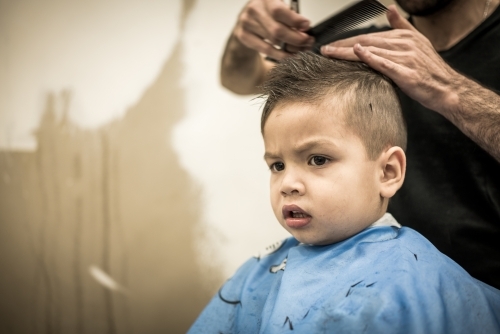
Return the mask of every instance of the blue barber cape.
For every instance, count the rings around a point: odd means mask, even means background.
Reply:
[[[190,329],[189,333],[282,333],[286,332],[311,333],[500,333],[500,291],[473,278],[457,264],[439,251],[424,237],[410,228],[389,226],[371,227],[344,241],[326,246],[314,246],[301,244],[293,237],[274,245],[268,254],[250,259],[228,280],[214,297]]]

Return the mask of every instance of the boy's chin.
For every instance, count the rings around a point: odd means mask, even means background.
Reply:
[[[304,244],[315,246],[324,246],[336,243],[345,239],[346,238],[329,238],[331,239],[317,237],[298,235],[294,235],[292,234],[298,241]]]

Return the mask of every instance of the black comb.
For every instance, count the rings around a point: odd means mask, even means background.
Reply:
[[[360,0],[351,5],[318,24],[306,32],[308,34],[315,38],[315,42],[313,46],[313,52],[320,53],[321,46],[328,44],[338,39],[342,36],[342,34],[354,29],[363,23],[384,14],[389,9],[377,0]]]

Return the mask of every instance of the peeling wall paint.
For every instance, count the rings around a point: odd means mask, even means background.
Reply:
[[[175,84],[182,70],[178,45],[158,78],[135,105],[128,110],[122,119],[95,130],[82,130],[68,122],[67,113],[72,97],[68,91],[58,96],[48,95],[43,118],[37,133],[38,149],[34,152],[0,151],[0,175],[4,176],[0,194],[1,235],[0,258],[1,324],[23,333],[152,333],[185,331],[210,296],[201,282],[206,275],[196,264],[193,229],[198,220],[200,203],[195,186],[178,163],[178,159],[166,139],[176,120],[183,114],[182,90]],[[103,285],[90,274],[93,267],[99,268],[126,288],[128,292],[114,291]],[[54,110],[57,100],[64,100],[62,112]]]
[[[200,200],[196,185],[179,165],[177,156],[169,142],[169,133],[185,111],[182,88],[178,84],[182,75],[181,46],[179,41],[155,80],[133,106],[127,109],[123,118],[96,129],[83,129],[72,122],[68,116],[73,96],[79,92],[64,91],[60,94],[48,94],[40,124],[36,132],[37,148],[32,152],[9,150],[0,150],[0,174],[2,178],[0,193],[0,267],[2,271],[0,278],[0,332],[11,333],[184,333],[210,297],[211,292],[203,281],[212,278],[218,282],[218,272],[209,272],[198,266],[195,251],[195,226],[199,219]],[[122,288],[112,289],[106,278],[115,280]]]

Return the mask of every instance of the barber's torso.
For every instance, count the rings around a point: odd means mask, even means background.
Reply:
[[[408,125],[407,173],[405,183],[402,188],[390,202],[389,210],[401,224],[414,228],[425,236],[441,251],[457,262],[476,278],[500,289],[500,164],[444,117],[427,109],[401,92],[400,96],[404,115]],[[474,31],[451,49],[440,54],[446,62],[459,72],[477,81],[493,91],[500,92],[500,10],[498,9]]]

